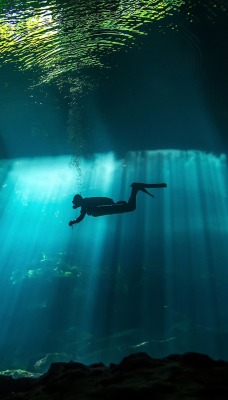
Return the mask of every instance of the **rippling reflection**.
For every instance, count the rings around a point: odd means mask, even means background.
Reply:
[[[133,45],[136,37],[140,34],[144,34],[147,23],[160,20],[178,11],[183,3],[183,0],[168,1],[146,0],[137,1],[133,0],[103,1],[90,0],[68,1],[53,0],[49,1],[21,1],[17,0],[11,1],[1,1],[0,16],[0,56],[7,62],[18,62],[20,69],[31,69],[35,67],[40,67],[42,83],[57,80],[59,85],[64,82],[70,82],[72,90],[79,90],[83,88],[84,80],[79,78],[79,73],[87,68],[104,66],[103,56],[108,53],[116,51],[121,48],[127,48]]]
[[[103,56],[121,49],[127,49],[133,45],[138,37],[146,33],[148,24],[155,23],[157,28],[166,17],[167,25],[178,30],[178,24],[173,17],[181,10],[184,20],[192,21],[192,14],[195,7],[200,6],[202,10],[206,11],[208,18],[213,19],[220,13],[227,12],[226,1],[215,1],[161,0],[71,0],[67,1],[59,0],[42,0],[38,1],[30,0],[1,0],[0,5],[0,56],[4,62],[16,62],[21,70],[40,68],[39,83],[46,83],[54,81],[60,86],[66,83],[70,84],[70,92],[77,92],[90,84],[86,77],[86,70],[96,67],[101,68],[107,64]]]
[[[205,12],[208,18],[213,19],[219,14],[227,12],[226,2],[209,0],[205,3],[201,1],[171,0],[85,0],[72,0],[68,1],[58,0],[42,0],[38,1],[14,0],[2,0],[0,4],[0,56],[4,62],[16,62],[21,70],[39,69],[39,83],[47,83],[55,80],[60,88],[64,83],[69,83],[71,92],[78,92],[83,90],[84,86],[89,84],[85,71],[94,67],[100,68],[106,65],[104,55],[123,49],[127,49],[132,46],[139,35],[145,34],[148,24],[155,23],[158,28],[160,21],[167,17],[167,26],[178,29],[178,23],[171,18],[181,10],[185,20],[192,21],[192,16],[196,7],[200,6]]]

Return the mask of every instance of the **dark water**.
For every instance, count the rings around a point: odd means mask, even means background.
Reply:
[[[228,359],[227,267],[228,263],[228,222],[227,157],[228,139],[227,98],[228,84],[227,71],[228,1],[222,1],[69,1],[2,1],[0,8],[0,180],[1,184],[0,229],[0,291],[1,295],[0,316],[0,370],[22,369],[33,372],[45,372],[52,361],[117,362],[126,355],[135,351],[145,351],[155,357],[190,351],[202,352],[216,358]],[[116,200],[127,200],[130,194],[130,184],[135,181],[168,183],[167,189],[154,189],[155,200],[141,192],[137,197],[137,209],[131,213],[95,218],[88,216],[72,230],[67,222],[80,214],[71,208],[72,197],[79,192],[83,197],[108,196]]]

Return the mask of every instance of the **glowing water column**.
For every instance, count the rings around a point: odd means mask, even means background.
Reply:
[[[140,303],[141,316],[136,323],[136,314],[129,325],[137,323],[142,331],[142,342],[152,335],[152,328],[163,319],[164,327],[161,338],[173,336],[174,323],[181,314],[190,320],[200,320],[222,329],[228,318],[224,313],[224,304],[227,300],[224,284],[227,277],[228,244],[227,162],[225,154],[218,156],[197,151],[164,150],[160,151],[131,152],[122,160],[116,158],[114,154],[96,154],[91,160],[80,159],[81,181],[77,180],[77,171],[71,167],[69,157],[1,161],[1,212],[0,216],[1,266],[1,285],[2,301],[0,309],[0,320],[5,321],[6,312],[9,317],[4,323],[0,338],[1,343],[15,331],[12,327],[13,316],[22,296],[30,305],[32,292],[23,293],[23,277],[29,276],[31,270],[52,275],[59,272],[58,261],[64,253],[70,266],[78,266],[87,276],[83,296],[80,303],[80,315],[75,315],[73,319],[77,326],[93,334],[98,309],[103,324],[114,332],[119,328],[119,316],[114,313],[115,305],[119,307],[117,281],[126,280],[125,285],[130,291],[131,277],[136,271],[140,279],[139,292],[135,292],[131,300],[134,311]],[[71,201],[75,193],[81,193],[82,197],[99,196],[108,196],[116,201],[128,199],[131,190],[130,183],[135,182],[167,182],[167,188],[150,191],[155,195],[155,200],[140,191],[137,196],[137,207],[134,212],[95,218],[88,216],[72,230],[67,223],[79,215],[79,210],[73,210]],[[112,289],[99,307],[101,299],[102,275],[111,273],[112,279]],[[28,326],[23,326],[24,338],[31,337],[33,328],[28,320]],[[166,352],[183,350],[176,339]],[[60,295],[56,285],[49,297],[58,300]],[[128,309],[122,304],[122,318],[127,318]],[[160,291],[156,289],[156,277],[159,273]],[[70,306],[66,312],[74,314],[74,303]],[[148,270],[153,271],[149,278],[143,279]],[[186,347],[185,351],[192,349],[192,344]],[[36,290],[42,291],[42,286]]]

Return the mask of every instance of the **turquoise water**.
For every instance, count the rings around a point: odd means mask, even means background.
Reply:
[[[124,356],[137,351],[144,351],[155,357],[190,351],[202,352],[214,358],[228,359],[227,337],[228,333],[227,293],[228,231],[227,101],[226,96],[228,83],[226,73],[227,2],[202,2],[172,1],[162,2],[144,1],[94,2],[71,4],[54,0],[50,2],[2,2],[0,10],[0,54],[3,61],[0,71],[0,183],[1,300],[0,311],[0,370],[22,370],[43,373],[53,361],[79,361],[87,364],[101,361],[107,364],[120,361]],[[95,218],[88,216],[72,229],[67,222],[79,216],[79,210],[72,210],[72,197],[79,192],[83,197],[106,196],[116,201],[129,199],[131,182],[167,182],[167,188],[151,190],[154,199],[139,191],[137,197],[137,207],[134,212]]]

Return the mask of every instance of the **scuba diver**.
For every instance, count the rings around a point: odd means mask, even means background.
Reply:
[[[155,197],[145,189],[147,188],[163,188],[168,187],[166,183],[153,184],[139,183],[132,183],[131,186],[132,190],[128,202],[122,201],[114,202],[111,198],[105,197],[96,197],[84,198],[78,194],[75,195],[72,201],[73,205],[73,210],[81,207],[80,214],[78,218],[74,220],[69,222],[69,227],[82,221],[86,214],[95,217],[123,213],[134,211],[136,208],[136,197],[139,190],[146,193],[152,197]]]

